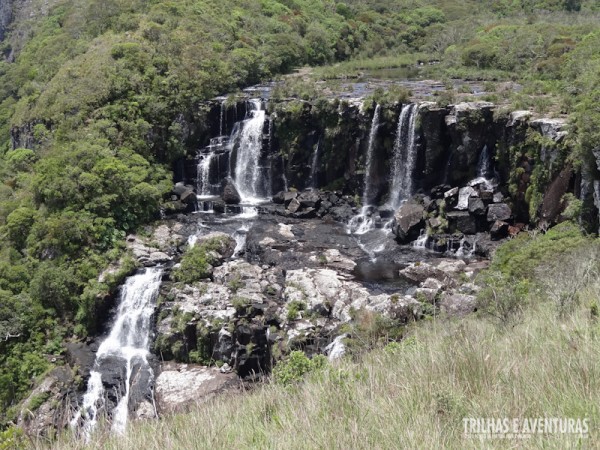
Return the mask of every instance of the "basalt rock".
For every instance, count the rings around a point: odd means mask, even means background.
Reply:
[[[487,218],[488,222],[505,221],[509,220],[512,216],[512,212],[510,208],[507,204],[503,203],[500,203],[489,205],[487,214]]]
[[[492,239],[497,240],[502,239],[508,236],[509,227],[509,223],[502,221],[499,220],[495,221],[490,230],[490,235]]]
[[[400,207],[396,212],[394,216],[393,231],[397,240],[401,243],[406,243],[415,240],[419,235],[424,223],[424,216],[425,210],[423,206],[419,204],[411,202],[407,202]]]
[[[235,184],[231,178],[227,178],[224,183],[223,190],[221,197],[226,204],[239,204],[241,201],[241,197],[235,185]]]

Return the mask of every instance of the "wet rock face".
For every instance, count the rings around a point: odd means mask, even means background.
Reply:
[[[239,193],[235,184],[231,178],[227,178],[224,183],[223,192],[221,197],[226,204],[239,204],[241,201],[241,197]]]
[[[394,216],[393,230],[399,243],[406,243],[415,240],[419,235],[424,223],[424,214],[425,210],[423,206],[417,203],[409,202],[402,205],[396,212]]]

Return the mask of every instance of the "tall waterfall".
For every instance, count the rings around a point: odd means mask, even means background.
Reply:
[[[375,109],[370,131],[365,166],[365,176],[362,203],[366,206],[370,206],[370,204],[372,193],[372,181],[371,179],[373,156],[375,140],[379,126],[380,116],[380,106],[378,103]]]
[[[348,225],[348,232],[355,234],[363,234],[374,228],[374,221],[369,212],[372,207],[372,182],[371,178],[374,147],[380,120],[380,105],[377,103],[374,113],[371,125],[367,150],[365,165],[364,185],[362,199],[362,207],[360,213],[351,219]]]
[[[143,273],[129,277],[122,288],[119,305],[115,320],[109,335],[101,344],[98,349],[93,369],[90,373],[87,390],[84,396],[82,407],[71,422],[72,426],[77,426],[83,421],[83,433],[88,440],[101,414],[112,416],[112,431],[120,433],[125,430],[129,412],[129,403],[132,386],[143,391],[144,396],[152,398],[151,390],[154,374],[147,360],[149,343],[150,319],[154,311],[154,304],[161,282],[162,268],[149,268]],[[102,380],[105,374],[114,374],[115,368],[125,374],[123,393],[113,411],[105,411],[105,391]],[[145,382],[145,386],[139,386],[140,382]]]
[[[479,157],[477,169],[477,177],[487,179],[491,177],[492,173],[492,163],[491,159],[487,145],[485,144]]]
[[[239,133],[239,137],[232,137],[234,147],[239,138],[235,166],[232,175],[243,202],[254,203],[261,200],[269,194],[265,192],[263,176],[265,175],[261,173],[260,160],[263,138],[263,133],[266,116],[266,112],[262,108],[261,100],[257,99],[252,99],[250,103],[249,117],[243,122]]]
[[[224,131],[223,127],[223,123],[225,118],[225,101],[224,99],[221,103],[221,111],[219,115],[219,136],[223,136]]]
[[[415,127],[418,114],[418,107],[415,103],[403,106],[399,119],[393,153],[390,195],[388,203],[391,207],[395,209],[399,207],[402,201],[406,200],[412,195],[414,187],[413,177],[416,162]]]
[[[317,175],[318,163],[320,154],[321,140],[319,139],[313,153],[311,160],[311,168],[309,182],[309,187],[313,189],[317,189]]]
[[[197,192],[200,197],[207,197],[213,194],[211,187],[210,178],[210,170],[216,155],[214,151],[206,154],[201,155],[201,158],[198,164],[197,177]]]

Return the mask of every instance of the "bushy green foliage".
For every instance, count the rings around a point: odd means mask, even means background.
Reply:
[[[327,361],[325,357],[321,355],[314,356],[312,359],[308,358],[304,352],[300,351],[293,351],[285,359],[277,364],[273,370],[273,379],[275,383],[287,386],[300,382],[309,373],[322,369],[326,365]]]
[[[584,236],[578,225],[571,222],[565,222],[554,227],[544,234],[538,233],[531,235],[523,233],[499,247],[495,255],[491,268],[510,278],[521,279],[526,279],[533,276],[533,269],[548,261],[558,260],[572,249],[580,246],[591,238]]]
[[[182,257],[180,265],[172,274],[174,280],[188,284],[190,284],[210,277],[212,273],[212,265],[217,262],[218,256],[213,252],[222,252],[227,244],[225,239],[217,237],[206,240],[191,248]]]

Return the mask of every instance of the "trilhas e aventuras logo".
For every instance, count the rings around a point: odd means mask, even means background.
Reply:
[[[588,438],[589,428],[589,418],[549,418],[545,417],[533,418],[504,418],[463,418],[464,433],[466,437],[477,438],[527,438],[537,434],[551,435],[568,434],[577,435],[584,438]]]

